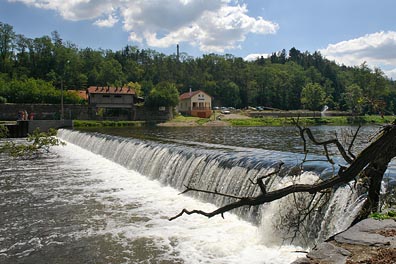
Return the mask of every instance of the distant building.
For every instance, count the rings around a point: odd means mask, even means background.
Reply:
[[[137,97],[135,90],[127,87],[108,87],[90,86],[87,90],[88,100],[89,104],[98,108],[134,108],[136,103],[142,101],[142,99]]]
[[[87,89],[88,101],[89,106],[95,109],[96,115],[100,118],[110,120],[136,120],[136,103],[143,102],[143,98],[137,96],[135,90],[127,87],[107,87],[91,86]]]
[[[179,102],[178,109],[180,113],[187,115],[199,117],[203,118],[207,118],[211,116],[212,112],[211,106],[212,102],[211,96],[201,90],[193,91],[190,90],[189,92],[181,94],[179,97]]]

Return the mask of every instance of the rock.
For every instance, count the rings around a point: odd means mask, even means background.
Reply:
[[[292,263],[294,264],[331,263],[345,263],[349,261],[348,263],[376,263],[375,261],[379,258],[386,259],[386,256],[392,261],[396,255],[396,221],[392,219],[383,220],[365,219],[345,231],[318,245],[307,254],[306,258],[301,258]],[[396,263],[394,262],[382,262],[385,263]],[[378,255],[381,251],[383,255]]]
[[[320,244],[307,254],[307,258],[310,259],[321,262],[328,263],[345,263],[348,256],[350,256],[350,252],[347,250],[340,247],[338,247],[331,243],[325,242]]]
[[[291,263],[292,264],[311,264],[312,262],[310,259],[306,258],[300,258]]]
[[[385,220],[365,219],[347,230],[335,236],[334,240],[339,243],[344,243],[358,245],[362,245],[382,247],[386,246],[387,247],[396,248],[396,236],[385,236],[387,230],[391,234],[395,232],[396,228],[396,221],[389,219]]]

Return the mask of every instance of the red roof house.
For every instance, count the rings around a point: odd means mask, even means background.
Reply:
[[[190,90],[189,92],[181,94],[179,97],[179,102],[178,109],[182,114],[204,118],[210,117],[212,113],[211,106],[212,99],[211,96],[201,90],[193,91]]]

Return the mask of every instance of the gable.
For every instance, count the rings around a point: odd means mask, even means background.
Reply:
[[[200,90],[196,90],[198,91],[193,91],[184,93],[179,96],[179,99],[180,101],[188,99],[192,99],[197,100],[199,98],[206,98],[203,100],[211,100],[211,96],[204,92]]]

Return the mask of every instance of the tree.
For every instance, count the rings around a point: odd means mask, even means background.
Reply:
[[[33,133],[28,135],[27,140],[27,144],[17,143],[13,141],[7,141],[0,147],[0,151],[8,154],[14,157],[30,158],[34,158],[43,153],[48,153],[51,146],[65,145],[65,143],[56,137],[56,129],[51,129],[47,132],[41,132],[37,128]],[[7,131],[4,127],[0,126],[0,138],[7,136]]]
[[[100,68],[99,75],[98,77],[101,85],[106,86],[104,85],[109,85],[122,86],[124,82],[125,78],[123,73],[121,64],[116,60],[114,59],[109,59],[105,61],[104,61]]]
[[[134,90],[137,96],[142,96],[143,92],[142,93],[142,88],[140,84],[136,82],[137,83],[131,82],[130,81],[127,85],[129,89],[130,88]]]
[[[223,105],[236,107],[240,105],[241,101],[240,96],[240,90],[239,88],[234,82],[230,81],[224,81],[222,82],[217,84],[216,91],[214,95],[215,97],[222,98],[221,100]]]
[[[0,22],[0,72],[7,72],[10,70],[10,66],[11,58],[14,42],[16,36],[12,26],[11,25]]]
[[[357,114],[361,113],[364,102],[363,92],[361,88],[356,84],[351,84],[353,85],[347,86],[345,93],[343,93],[343,95],[347,108],[354,113]]]
[[[168,106],[169,106],[173,107],[177,105],[179,100],[179,94],[176,87],[174,83],[166,82],[161,82],[154,87],[149,94],[146,100],[146,104],[151,107]]]
[[[336,165],[334,160],[330,156],[328,148],[334,145],[347,165],[346,166],[339,164],[340,169],[330,177],[325,179],[319,179],[316,183],[310,184],[295,184],[275,190],[267,190],[267,184],[277,176],[283,164],[280,162],[276,168],[271,172],[256,179],[250,179],[251,183],[257,186],[261,192],[258,195],[250,197],[240,197],[220,192],[196,189],[192,186],[186,186],[184,193],[192,191],[208,193],[233,199],[234,201],[212,211],[207,212],[200,210],[192,210],[184,209],[178,214],[168,220],[173,220],[185,214],[199,214],[210,218],[217,215],[224,216],[224,213],[243,206],[253,206],[265,204],[282,198],[291,194],[302,193],[311,194],[314,198],[318,193],[322,198],[322,194],[334,192],[338,187],[349,184],[352,181],[362,189],[367,192],[367,198],[355,221],[358,221],[365,218],[372,212],[378,211],[380,193],[383,176],[389,163],[396,155],[396,120],[391,124],[384,126],[375,140],[358,155],[354,155],[351,150],[359,129],[355,133],[352,138],[348,148],[346,150],[336,138],[324,141],[318,141],[314,136],[309,128],[304,128],[299,125],[297,119],[296,124],[303,142],[305,157],[303,162],[307,162],[308,152],[308,141],[323,147],[326,159],[331,165]],[[301,173],[301,168],[297,166],[293,173],[299,176]],[[311,212],[316,209],[314,207],[309,211]]]
[[[317,83],[309,83],[302,88],[301,98],[301,102],[307,109],[315,111],[316,110],[320,110],[323,106],[326,95],[325,91],[321,85]]]

